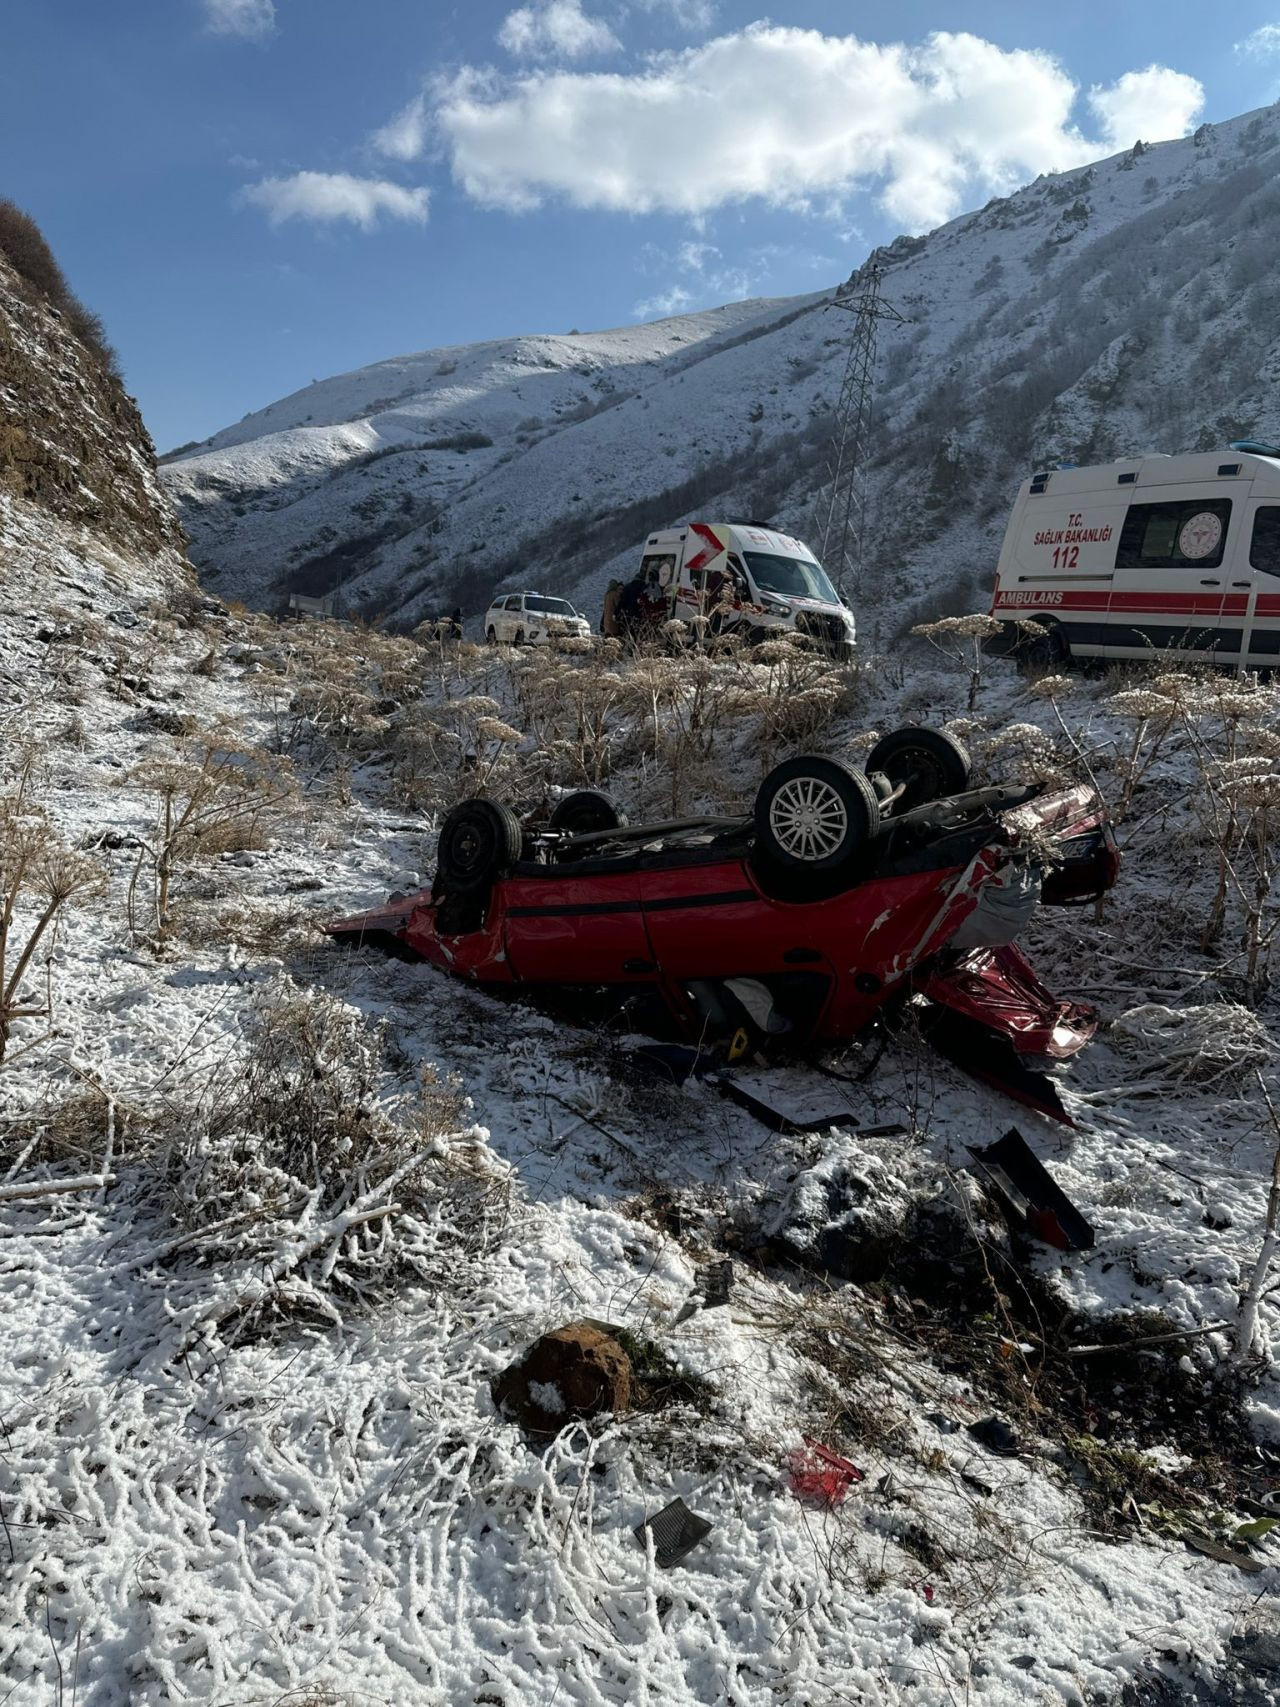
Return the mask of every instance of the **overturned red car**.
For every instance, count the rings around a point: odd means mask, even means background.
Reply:
[[[474,798],[452,809],[440,829],[437,874],[431,888],[327,926],[339,941],[375,943],[483,984],[586,994],[598,1018],[610,999],[646,1029],[655,1010],[700,1046],[775,1051],[828,1047],[909,1009],[946,1055],[1059,1115],[1056,1093],[1031,1070],[1074,1054],[1093,1034],[1097,1018],[1088,1007],[1055,999],[1039,981],[1014,942],[1039,905],[1089,901],[1114,884],[1120,861],[1102,802],[1086,784],[1052,792],[1040,785],[972,787],[964,747],[941,731],[910,727],[886,736],[871,750],[864,773],[836,756],[801,756],[777,765],[759,786],[751,817],[691,819],[631,826],[606,795],[588,791],[564,798],[543,824],[524,822],[500,802]]]

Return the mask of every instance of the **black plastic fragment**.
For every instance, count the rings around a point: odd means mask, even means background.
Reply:
[[[703,1285],[704,1309],[727,1305],[732,1290],[734,1274],[732,1260],[727,1258],[712,1262],[706,1270]]]
[[[993,1452],[1003,1456],[1017,1456],[1020,1449],[1020,1441],[1016,1432],[1009,1423],[993,1415],[968,1426],[970,1436]]]
[[[681,1499],[676,1498],[654,1516],[645,1518],[632,1532],[642,1547],[646,1546],[646,1532],[652,1532],[657,1563],[664,1568],[669,1568],[684,1559],[713,1530],[711,1522],[689,1510]]]
[[[1091,1225],[1066,1196],[1014,1127],[999,1140],[985,1147],[968,1147],[984,1176],[1011,1215],[1039,1240],[1062,1250],[1085,1250],[1095,1246],[1095,1234]]]

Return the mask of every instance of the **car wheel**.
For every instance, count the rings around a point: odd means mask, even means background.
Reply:
[[[520,856],[522,837],[521,826],[514,812],[504,805],[484,799],[472,799],[459,804],[448,813],[441,828],[437,856],[437,880],[444,893],[470,891],[487,885],[510,868]]]
[[[573,835],[582,835],[608,831],[625,826],[627,822],[626,816],[608,795],[598,791],[582,790],[570,794],[557,803],[550,816],[549,828]]]
[[[496,630],[492,625],[488,627],[486,634],[486,641],[489,646],[496,646],[497,642],[497,637]]]
[[[1028,639],[1021,649],[1021,661],[1027,669],[1048,671],[1069,664],[1071,657],[1070,645],[1064,632],[1058,623],[1050,621],[1041,625],[1047,630],[1044,634]]]
[[[927,728],[908,727],[891,732],[875,744],[865,761],[868,774],[882,773],[896,790],[901,785],[903,790],[892,808],[898,814],[933,800],[964,792],[969,785],[971,766],[969,754],[959,741],[944,732]]]
[[[521,646],[525,644],[525,631],[521,628],[516,630],[513,640],[513,644],[517,646]]]
[[[879,808],[874,789],[864,775],[835,757],[801,756],[777,765],[758,788],[754,809],[756,846],[772,868],[793,873],[835,873],[850,868],[879,830]]]

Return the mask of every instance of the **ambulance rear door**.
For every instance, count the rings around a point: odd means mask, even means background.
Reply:
[[[725,541],[721,536],[729,533],[724,527],[714,528],[709,524],[696,522],[688,524],[681,565],[678,615],[705,615],[709,610],[708,579],[713,572],[724,570],[727,562]]]

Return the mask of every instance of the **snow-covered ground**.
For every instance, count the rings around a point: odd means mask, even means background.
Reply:
[[[1260,1242],[1274,1134],[1249,1069],[1178,1060],[1176,1037],[1105,1033],[1061,1080],[1073,1130],[1015,1107],[927,1053],[894,1045],[827,1132],[780,1138],[705,1087],[661,1088],[637,1078],[622,1039],[467,989],[427,967],[329,949],[314,927],[430,872],[437,807],[467,782],[437,765],[407,806],[405,743],[472,711],[516,727],[518,744],[493,734],[493,781],[522,796],[571,774],[561,723],[580,658],[549,665],[464,649],[416,665],[419,697],[378,695],[416,649],[332,628],[301,633],[211,612],[136,578],[127,596],[98,552],[8,510],[9,551],[0,610],[2,793],[16,786],[106,872],[106,892],[70,906],[23,981],[37,1015],[17,1020],[0,1071],[0,1567],[7,1579],[0,1662],[13,1707],[174,1703],[764,1704],[1268,1701],[1276,1680],[1280,1544],[1231,1539],[1280,1480],[1280,1387],[1267,1360],[1237,1368],[1232,1330]],[[1171,733],[1132,793],[1123,882],[1104,910],[1040,915],[1029,951],[1058,993],[1098,1002],[1107,1021],[1152,1000],[1180,1009],[1237,991],[1234,937],[1201,955],[1192,921],[1212,887],[1212,862],[1195,833],[1189,747]],[[335,1201],[332,1156],[284,1163],[262,1134],[224,1138],[265,1034],[303,998],[350,1029],[346,1057],[317,1056],[296,1082],[300,1107],[332,1083],[361,1123],[419,1155],[404,1205],[357,1227]],[[668,799],[677,754],[688,807],[743,800],[784,741],[764,666],[729,665],[707,700],[738,707],[695,758],[627,709],[669,666],[618,665],[603,740],[623,803],[642,811]],[[621,1325],[668,1371],[664,1401],[533,1444],[495,1410],[488,1382],[542,1331],[584,1317]],[[261,828],[177,865],[169,935],[153,928],[156,768],[234,726],[253,766],[289,782]],[[1080,681],[1056,700],[993,664],[967,735],[994,773],[1061,763],[1071,737],[1117,800],[1136,724],[1106,703],[1125,683]],[[787,1264],[757,1239],[805,1183],[843,1166],[922,1215],[887,1281],[855,1288]],[[1098,1230],[1089,1253],[1038,1253],[1025,1279],[965,1160],[1015,1122]],[[844,685],[811,745],[857,752],[868,729],[957,718],[968,683],[939,659],[899,657]],[[848,1453],[867,1475],[833,1511],[797,1500],[787,1468],[805,1433]],[[631,1530],[677,1494],[715,1527],[683,1564],[663,1572]],[[1197,1337],[1099,1361],[1068,1355],[1137,1309]],[[1022,1455],[997,1457],[966,1430],[995,1411],[1019,1429]],[[728,1304],[685,1310],[726,1251],[735,1265]],[[1253,1575],[1189,1548],[1188,1534],[1248,1549]],[[211,1232],[200,1183],[233,1196],[235,1223]],[[1260,1307],[1266,1345],[1280,1340],[1274,1299]],[[687,730],[678,682],[667,724]],[[54,1196],[60,1180],[106,1181]]]

